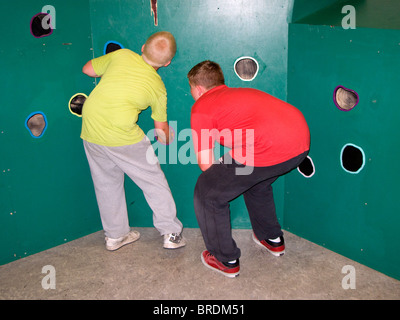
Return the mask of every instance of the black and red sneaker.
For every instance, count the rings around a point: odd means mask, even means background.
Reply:
[[[280,256],[284,255],[285,251],[285,245],[283,236],[279,236],[280,240],[279,242],[274,242],[267,239],[259,241],[254,233],[253,232],[252,237],[255,243],[261,246],[266,249],[272,254],[275,256]]]
[[[226,263],[218,261],[209,251],[206,250],[202,252],[201,259],[204,265],[209,268],[218,272],[229,278],[233,278],[238,276],[240,271],[239,258],[238,260],[237,258],[235,263]]]

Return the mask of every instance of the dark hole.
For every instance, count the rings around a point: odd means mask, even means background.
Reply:
[[[342,153],[342,164],[344,169],[351,172],[357,172],[363,167],[364,161],[363,152],[362,154],[361,150],[356,147],[348,145],[344,149]]]
[[[83,106],[85,102],[87,97],[83,95],[78,94],[73,97],[70,103],[69,107],[72,113],[80,116],[82,113]]]
[[[43,134],[47,124],[44,115],[40,113],[36,113],[29,117],[26,122],[26,125],[28,129],[34,137],[39,137]]]
[[[252,80],[256,75],[258,71],[258,66],[256,62],[252,59],[248,58],[243,58],[239,60],[238,60],[235,65],[235,70],[239,77],[243,80]]]
[[[122,48],[121,45],[118,44],[114,42],[111,42],[107,44],[105,52],[107,54],[120,49]]]
[[[44,13],[40,13],[38,14],[32,18],[31,25],[31,31],[34,37],[38,38],[50,35],[52,33],[52,29],[50,25],[50,21],[51,17],[49,14]],[[44,22],[42,21],[45,20]]]
[[[299,166],[298,169],[305,177],[310,177],[315,173],[315,169],[310,157],[307,156]]]

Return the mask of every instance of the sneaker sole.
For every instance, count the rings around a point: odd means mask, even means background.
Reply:
[[[163,244],[163,248],[166,249],[170,250],[177,249],[181,248],[186,246],[186,243],[176,243],[178,244],[174,243],[166,243],[168,244]]]
[[[285,254],[285,250],[277,252],[272,251],[270,250],[262,244],[259,240],[255,238],[254,233],[252,233],[252,238],[255,243],[263,248],[273,255],[277,257],[282,256]]]
[[[226,273],[211,266],[207,264],[203,257],[203,254],[201,254],[201,260],[204,265],[208,268],[221,274],[229,278],[234,278],[240,275],[240,271],[235,273]]]

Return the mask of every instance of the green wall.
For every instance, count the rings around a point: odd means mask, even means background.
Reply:
[[[345,30],[341,27],[328,25],[314,25],[314,17],[302,20],[302,24],[290,24],[289,32],[288,87],[288,101],[301,108],[309,123],[312,139],[310,155],[316,167],[315,175],[308,179],[294,171],[285,178],[285,229],[396,278],[400,279],[400,235],[398,231],[400,224],[400,206],[396,200],[400,192],[398,164],[400,160],[398,122],[400,116],[398,86],[400,47],[400,30],[363,28],[359,27],[353,30]],[[352,174],[344,171],[340,163],[340,151],[346,143],[352,143],[361,147],[365,154],[365,166],[359,174]],[[352,110],[347,112],[340,111],[333,102],[333,90],[339,85],[355,90],[360,96],[359,104]],[[326,16],[338,16],[338,10],[334,11]],[[392,11],[398,6],[393,2]],[[364,11],[360,10],[360,21],[362,15]]]
[[[75,0],[71,1],[56,0],[50,1],[56,11],[56,28],[51,36],[35,39],[30,32],[30,19],[38,13],[47,2],[18,0],[10,2],[1,1],[0,10],[4,13],[1,21],[2,39],[0,50],[0,67],[2,74],[1,84],[0,153],[0,264],[5,263],[86,235],[99,229],[101,225],[98,215],[88,168],[79,135],[81,120],[70,113],[67,105],[71,96],[77,92],[89,90],[93,85],[91,80],[81,74],[82,64],[92,57],[91,44],[91,33],[88,1]],[[40,111],[46,115],[48,122],[47,130],[41,138],[33,138],[25,127],[25,121],[30,113]]]

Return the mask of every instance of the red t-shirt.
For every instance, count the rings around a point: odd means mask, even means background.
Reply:
[[[191,118],[191,123],[195,152],[214,148],[215,141],[224,146],[232,149],[229,153],[237,162],[251,166],[260,167],[275,165],[284,162],[310,149],[310,135],[308,126],[303,115],[298,109],[283,101],[259,90],[248,88],[230,88],[225,85],[221,85],[208,91],[200,97],[192,107]]]

